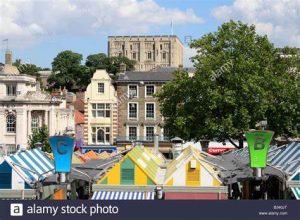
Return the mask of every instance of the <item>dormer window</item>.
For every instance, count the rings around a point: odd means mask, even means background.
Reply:
[[[14,84],[10,84],[6,85],[6,92],[7,96],[16,96],[16,87],[18,87]]]

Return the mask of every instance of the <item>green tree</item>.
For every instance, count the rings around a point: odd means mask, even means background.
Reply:
[[[191,77],[183,70],[174,73],[175,79],[165,85],[158,95],[161,106],[161,112],[166,119],[165,126],[172,136],[179,136],[186,140],[217,139],[221,141],[227,140],[238,139],[241,147],[244,132],[255,127],[259,121],[267,120],[269,129],[274,130],[276,134],[290,137],[299,135],[300,118],[299,99],[300,93],[297,78],[299,71],[296,60],[296,54],[294,49],[287,48],[280,53],[291,54],[292,58],[284,59],[266,36],[256,35],[255,26],[249,26],[240,22],[231,21],[222,25],[217,32],[206,34],[201,38],[192,42],[191,47],[197,49],[197,55],[192,59],[196,70],[195,75]]]
[[[53,74],[50,75],[48,79],[48,83],[53,85],[54,88],[65,87],[69,90],[72,91],[77,89],[86,87],[91,77],[91,75],[87,68],[81,64],[82,59],[82,55],[68,50],[59,53],[54,59],[52,63],[52,68]]]
[[[93,73],[97,70],[95,69],[107,69],[105,70],[109,73],[115,74],[120,71],[120,64],[122,63],[126,64],[126,70],[129,71],[134,69],[135,61],[131,60],[126,57],[107,57],[106,54],[100,53],[96,54],[93,54],[88,56],[86,60],[86,66],[90,68],[92,73]]]
[[[48,126],[44,125],[42,127],[37,129],[33,131],[33,134],[29,136],[29,138],[28,143],[31,149],[35,148],[36,147],[35,144],[39,142],[42,144],[42,150],[46,152],[52,152],[50,144],[48,140],[49,136],[49,132],[47,127]]]

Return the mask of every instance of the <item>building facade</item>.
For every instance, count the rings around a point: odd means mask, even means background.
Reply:
[[[108,73],[104,70],[97,70],[94,74],[90,84],[88,86],[85,93],[85,102],[84,115],[85,119],[84,130],[84,143],[87,145],[112,145],[114,142],[117,135],[117,101],[116,92],[111,79]]]
[[[154,138],[154,134],[159,135],[160,147],[160,151],[164,153],[169,153],[171,148],[171,144],[168,138],[165,134],[166,133],[163,128],[163,121],[158,100],[154,97],[154,93],[158,92],[164,84],[173,78],[172,72],[162,72],[126,72],[120,75],[116,82],[118,101],[118,136],[116,142],[118,146],[127,145],[133,142],[143,142],[144,145],[153,147]]]
[[[173,35],[167,35],[163,36],[108,36],[108,55],[111,57],[124,56],[132,60],[136,61],[135,70],[138,71],[149,71],[154,69],[158,67],[175,67],[177,68],[183,65],[183,51],[184,47],[180,40],[177,36]]]
[[[61,134],[74,131],[74,113],[73,108],[66,108],[66,103],[65,99],[53,97],[40,89],[39,85],[34,77],[24,74],[20,74],[17,68],[12,65],[12,60],[11,53],[9,50],[6,55],[5,66],[4,64],[0,64],[0,145],[4,145],[9,148],[8,152],[15,152],[17,145],[27,146],[29,137],[33,132],[35,130],[44,125],[48,127],[50,135]]]

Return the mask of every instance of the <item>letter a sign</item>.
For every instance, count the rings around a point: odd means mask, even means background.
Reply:
[[[271,142],[274,132],[272,131],[248,131],[250,132],[246,132],[246,137],[248,145],[250,160],[250,167],[253,168],[264,168],[266,167],[267,157],[268,148]]]
[[[73,138],[66,136],[53,136],[48,138],[53,152],[54,158],[55,169],[56,173],[67,173],[71,171],[72,156],[74,144],[74,138]]]

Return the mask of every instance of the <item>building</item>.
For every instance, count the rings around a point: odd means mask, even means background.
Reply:
[[[108,73],[104,70],[97,70],[94,74],[90,84],[88,86],[85,93],[85,102],[84,115],[85,119],[84,130],[84,143],[87,145],[101,146],[104,145],[112,145],[114,142],[117,135],[117,101],[116,92],[111,79]]]
[[[27,146],[29,137],[35,129],[37,129],[43,125],[48,127],[50,135],[63,134],[74,130],[74,112],[72,108],[66,108],[66,101],[62,98],[53,97],[49,94],[41,90],[39,84],[34,77],[24,74],[20,74],[17,68],[12,65],[12,55],[11,51],[7,51],[5,57],[6,58],[5,63],[0,65],[0,124],[2,125],[0,128],[0,145],[6,145],[8,153],[15,152],[17,145]]]
[[[153,95],[160,90],[165,83],[173,79],[173,75],[172,72],[164,71],[158,71],[156,72],[127,72],[120,74],[116,82],[118,101],[118,135],[116,142],[118,146],[125,146],[134,142],[142,142],[144,146],[149,146],[153,147],[154,134],[158,134],[160,143],[160,151],[167,154],[170,153],[171,144],[163,128],[163,121],[158,100]]]
[[[124,56],[132,60],[136,61],[135,70],[138,71],[148,71],[152,70],[157,67],[175,67],[177,68],[183,66],[183,51],[184,47],[182,43],[178,37],[174,35],[166,35],[162,36],[108,36],[108,53],[109,57]]]

